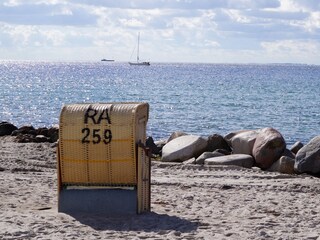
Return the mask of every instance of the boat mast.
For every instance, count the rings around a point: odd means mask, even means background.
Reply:
[[[139,62],[139,47],[140,35],[140,31],[138,34],[138,41],[137,54],[137,62]]]

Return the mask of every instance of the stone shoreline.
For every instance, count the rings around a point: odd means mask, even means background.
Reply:
[[[156,150],[152,152],[158,152],[161,156],[161,161],[168,162],[181,162],[187,164],[222,165],[233,165],[248,168],[257,167],[263,170],[291,174],[300,174],[305,173],[320,177],[320,136],[315,137],[304,145],[300,142],[296,142],[289,150],[287,146],[286,142],[280,132],[272,128],[264,128],[253,130],[242,130],[230,133],[225,136],[214,134],[206,138],[199,136],[191,135],[181,132],[176,132],[171,135],[168,140],[154,143],[149,139],[151,148]]]
[[[227,134],[226,136],[215,134],[208,136],[207,138],[188,134],[183,132],[174,132],[167,140],[157,141],[155,143],[151,136],[146,140],[146,146],[150,148],[154,158],[159,159],[163,162],[182,162],[186,164],[227,165],[233,165],[248,168],[257,167],[263,170],[291,174],[296,174],[307,173],[316,176],[320,176],[320,135],[314,138],[304,146],[301,142],[297,142],[288,150],[286,142],[280,132],[273,128],[264,128],[253,130],[241,130]],[[0,136],[4,136],[8,135],[15,136],[14,141],[22,143],[33,142],[46,142],[53,143],[58,141],[59,135],[59,127],[41,128],[36,129],[31,126],[24,126],[19,128],[8,122],[0,122]]]

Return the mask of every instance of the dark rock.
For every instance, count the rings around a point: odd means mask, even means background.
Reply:
[[[296,156],[294,168],[298,173],[306,173],[319,174],[320,172],[320,136],[317,136],[299,150]]]
[[[51,143],[57,142],[59,138],[59,128],[57,127],[52,127],[48,129],[48,133],[47,137],[49,137]]]
[[[231,152],[231,149],[226,141],[221,135],[217,134],[212,134],[214,135],[209,136],[207,142],[208,142],[206,150],[208,152],[212,152],[218,149],[225,149],[227,151]]]
[[[15,141],[19,143],[25,143],[36,142],[35,137],[35,135],[29,134],[20,134],[16,136]]]
[[[214,152],[220,153],[224,155],[230,155],[231,153],[232,152],[224,149],[216,149]]]
[[[161,149],[159,149],[157,145],[154,142],[153,138],[151,136],[147,138],[146,143],[146,147],[150,149],[152,154],[157,155],[159,155]]]
[[[232,185],[229,185],[225,184],[219,187],[221,188],[218,189],[224,190],[228,190],[234,188]]]
[[[282,135],[276,130],[272,128],[265,128],[260,130],[259,129],[259,134],[257,136],[253,149],[252,154],[258,167],[262,169],[267,169],[276,161],[280,158],[286,148],[286,144],[284,139]]]
[[[48,128],[42,127],[44,128],[40,128],[36,129],[36,135],[42,135],[48,137],[49,136],[49,132]]]
[[[18,130],[14,130],[13,132],[12,130],[11,136],[16,136],[20,133],[19,132]]]
[[[195,161],[195,164],[204,164],[204,161],[209,158],[216,157],[224,156],[224,154],[214,151],[215,152],[205,152],[200,155]]]
[[[32,126],[24,126],[12,132],[11,136],[16,136],[16,137],[15,141],[20,143],[37,142],[49,142],[53,143],[58,141],[59,137],[59,128],[57,127],[52,127],[48,129],[48,128],[44,127],[36,129]]]
[[[18,128],[12,124],[8,122],[1,122],[0,125],[0,136],[2,136],[11,135],[13,131],[14,131]]]
[[[289,174],[294,174],[294,166],[295,160],[292,158],[286,156],[282,156],[280,159],[273,163],[271,167],[268,170],[268,171],[284,173]]]
[[[293,152],[286,148],[283,153],[282,156],[288,157],[292,159],[295,159],[296,156]]]
[[[20,127],[17,131],[17,135],[22,134],[27,134],[36,135],[36,129],[32,126],[22,126],[24,127]]]
[[[291,149],[290,147],[291,152],[293,152],[294,154],[298,154],[296,153],[303,147],[303,143],[302,143],[299,141],[292,145]]]

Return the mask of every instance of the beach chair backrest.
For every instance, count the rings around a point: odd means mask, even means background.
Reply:
[[[138,212],[150,208],[147,202],[150,197],[149,187],[150,181],[146,181],[150,178],[150,164],[145,152],[143,149],[138,147],[138,143],[145,143],[146,137],[146,127],[149,111],[149,107],[148,103],[127,102],[129,103],[111,103],[73,104],[65,105],[62,109],[60,117],[58,156],[58,183],[60,192],[66,186],[132,187],[136,188],[139,200],[138,203]]]

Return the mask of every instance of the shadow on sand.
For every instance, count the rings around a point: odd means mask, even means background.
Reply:
[[[195,221],[191,221],[174,216],[172,216],[165,214],[159,214],[154,212],[150,212],[139,215],[119,216],[107,216],[95,215],[79,214],[73,213],[68,215],[73,217],[82,224],[87,225],[98,231],[110,230],[119,231],[137,231],[154,232],[164,230],[173,230],[183,232],[190,232],[195,230],[199,227],[199,222]]]

